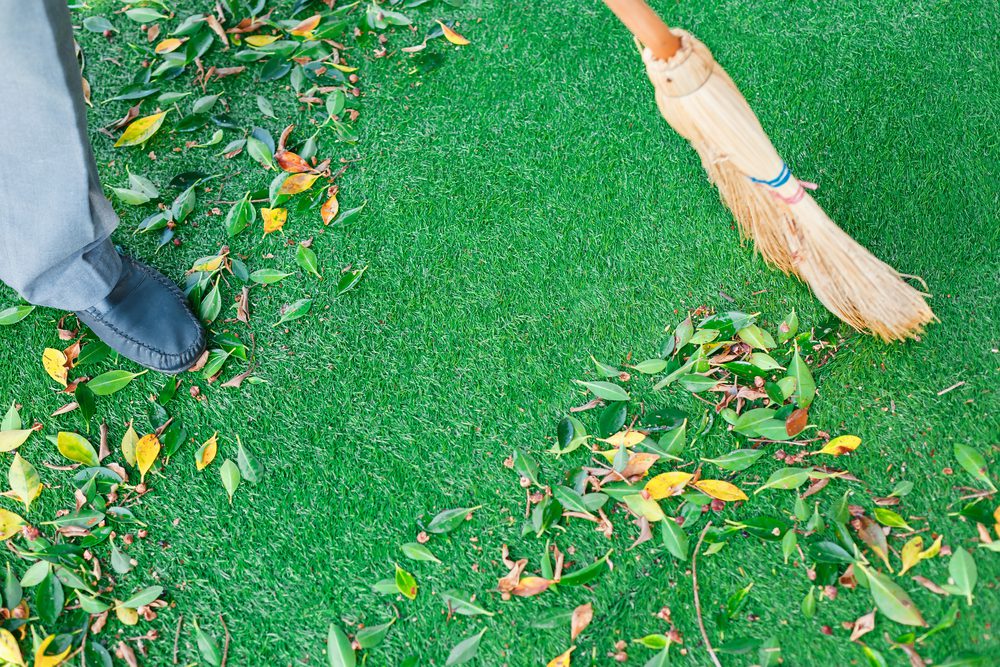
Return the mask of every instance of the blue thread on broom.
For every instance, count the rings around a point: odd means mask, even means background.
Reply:
[[[763,184],[773,188],[777,188],[785,184],[791,177],[791,173],[787,164],[783,163],[782,168],[779,174],[776,178],[769,180],[758,179],[750,176],[750,180],[756,183]]]

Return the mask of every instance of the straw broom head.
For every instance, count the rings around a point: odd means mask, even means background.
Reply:
[[[754,113],[724,70],[717,64],[708,49],[688,32],[670,29],[670,57],[658,58],[650,47],[643,50],[643,57],[660,111],[671,126],[696,148],[710,179],[718,188],[722,198],[737,220],[742,236],[750,238],[768,263],[805,281],[828,309],[856,329],[890,340],[901,340],[917,336],[935,317],[921,293],[905,282],[897,271],[871,254],[836,225],[804,189],[814,185],[796,180],[773,146]],[[662,56],[666,37],[659,31],[655,47]],[[621,17],[620,6],[643,3],[607,2]],[[648,41],[653,33],[633,30]]]

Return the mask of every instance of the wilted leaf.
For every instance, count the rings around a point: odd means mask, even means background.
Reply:
[[[287,221],[287,210],[282,208],[265,208],[260,209],[263,221],[263,230],[265,235],[281,230]]]
[[[199,447],[195,454],[196,467],[198,471],[202,470],[212,463],[218,451],[218,446],[217,433],[215,433]]]
[[[854,621],[850,638],[850,641],[857,641],[861,637],[874,629],[875,625],[875,611],[874,609],[870,612],[860,617]]]
[[[67,359],[65,355],[62,351],[51,348],[46,348],[43,352],[42,360],[43,368],[50,377],[64,387],[67,386],[68,369],[67,368]]]
[[[294,195],[305,191],[311,188],[319,176],[315,174],[303,173],[294,173],[286,177],[278,191],[278,195]]]
[[[316,29],[321,21],[321,17],[318,13],[303,20],[287,31],[293,35],[305,37],[312,40],[312,31]]]
[[[21,528],[24,524],[24,519],[17,514],[6,509],[0,508],[0,541],[4,541],[19,533]]]
[[[277,35],[252,35],[244,38],[245,43],[253,47],[258,48],[269,45],[281,38]]]
[[[25,511],[30,511],[31,504],[42,490],[42,484],[35,468],[27,461],[21,457],[19,453],[16,452],[8,473],[8,479],[11,489],[19,500],[25,505]]]
[[[900,554],[902,563],[902,567],[899,572],[900,577],[920,561],[920,553],[923,547],[923,542],[922,537],[918,535],[909,540],[902,548]]]
[[[119,138],[114,145],[116,147],[140,145],[146,143],[160,128],[167,113],[166,111],[137,119],[130,124]]]
[[[880,526],[866,516],[860,516],[855,519],[853,523],[859,536],[884,563],[889,570],[892,571],[888,558],[889,551],[885,534]]]
[[[700,480],[692,485],[707,495],[713,498],[727,502],[747,500],[748,498],[744,492],[731,483],[719,480]]]
[[[57,447],[60,453],[69,460],[91,467],[99,465],[99,460],[97,452],[91,443],[85,438],[78,434],[70,432],[59,432],[57,436]]]
[[[122,455],[130,466],[136,466],[136,448],[139,438],[131,423],[128,428],[122,439],[121,446]]]
[[[445,38],[451,43],[455,45],[462,46],[470,44],[469,40],[439,20],[437,22],[440,26]]]
[[[570,667],[571,663],[571,655],[576,648],[575,646],[570,648],[560,655],[548,662],[546,667]],[[575,633],[573,637],[575,640]]]
[[[633,448],[647,438],[646,434],[638,431],[628,430],[624,430],[609,436],[611,437],[598,439],[599,441],[604,442],[617,449],[622,447]]]
[[[321,208],[321,215],[324,225],[329,225],[337,215],[339,211],[339,202],[336,195],[336,193],[328,198]]]
[[[414,600],[418,592],[418,586],[415,577],[410,573],[402,568],[397,563],[396,567],[394,580],[398,591],[405,597],[410,600]]]
[[[838,456],[853,451],[862,443],[861,438],[853,435],[843,435],[832,439],[822,448],[814,453]]]
[[[693,474],[677,471],[658,474],[649,480],[645,485],[644,489],[653,500],[658,500],[668,497],[682,494],[684,488],[693,476]]]
[[[593,618],[593,607],[591,603],[587,603],[577,607],[574,611],[571,620],[571,641],[575,641],[576,639],[591,622]],[[572,650],[566,652],[566,664],[569,665],[569,654]]]
[[[140,471],[141,479],[144,483],[145,474],[151,469],[157,458],[161,449],[161,443],[155,434],[148,434],[139,439],[135,446],[135,450],[136,464]]]
[[[23,444],[33,432],[31,429],[18,429],[16,430],[10,430],[0,431],[0,452],[7,452],[15,450]]]
[[[17,641],[13,634],[8,629],[0,628],[0,659],[5,663],[9,663],[13,665],[24,665],[23,657]]]

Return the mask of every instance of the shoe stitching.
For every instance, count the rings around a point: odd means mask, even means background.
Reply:
[[[96,320],[126,340],[145,350],[155,353],[166,359],[173,359],[184,360],[187,356],[196,353],[204,344],[204,336],[201,331],[200,324],[188,308],[184,308],[187,319],[199,329],[199,336],[191,346],[176,354],[170,354],[165,351],[142,342],[138,340],[121,330],[112,323],[105,320],[93,307],[84,312],[92,314]],[[133,265],[165,287],[177,298],[183,302],[183,294],[175,284],[138,262],[133,261],[129,258],[122,258],[127,261],[131,261]]]

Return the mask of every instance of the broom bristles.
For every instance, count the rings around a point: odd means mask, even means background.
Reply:
[[[706,47],[684,31],[674,31],[682,37],[682,50],[667,62],[656,61],[647,53],[643,54],[663,117],[697,149],[710,180],[718,187],[722,199],[737,220],[742,237],[751,239],[767,263],[804,280],[827,308],[852,327],[888,340],[902,340],[917,336],[935,317],[921,293],[906,283],[897,271],[877,258],[837,226],[789,173],[749,106],[727,74],[715,63]]]

